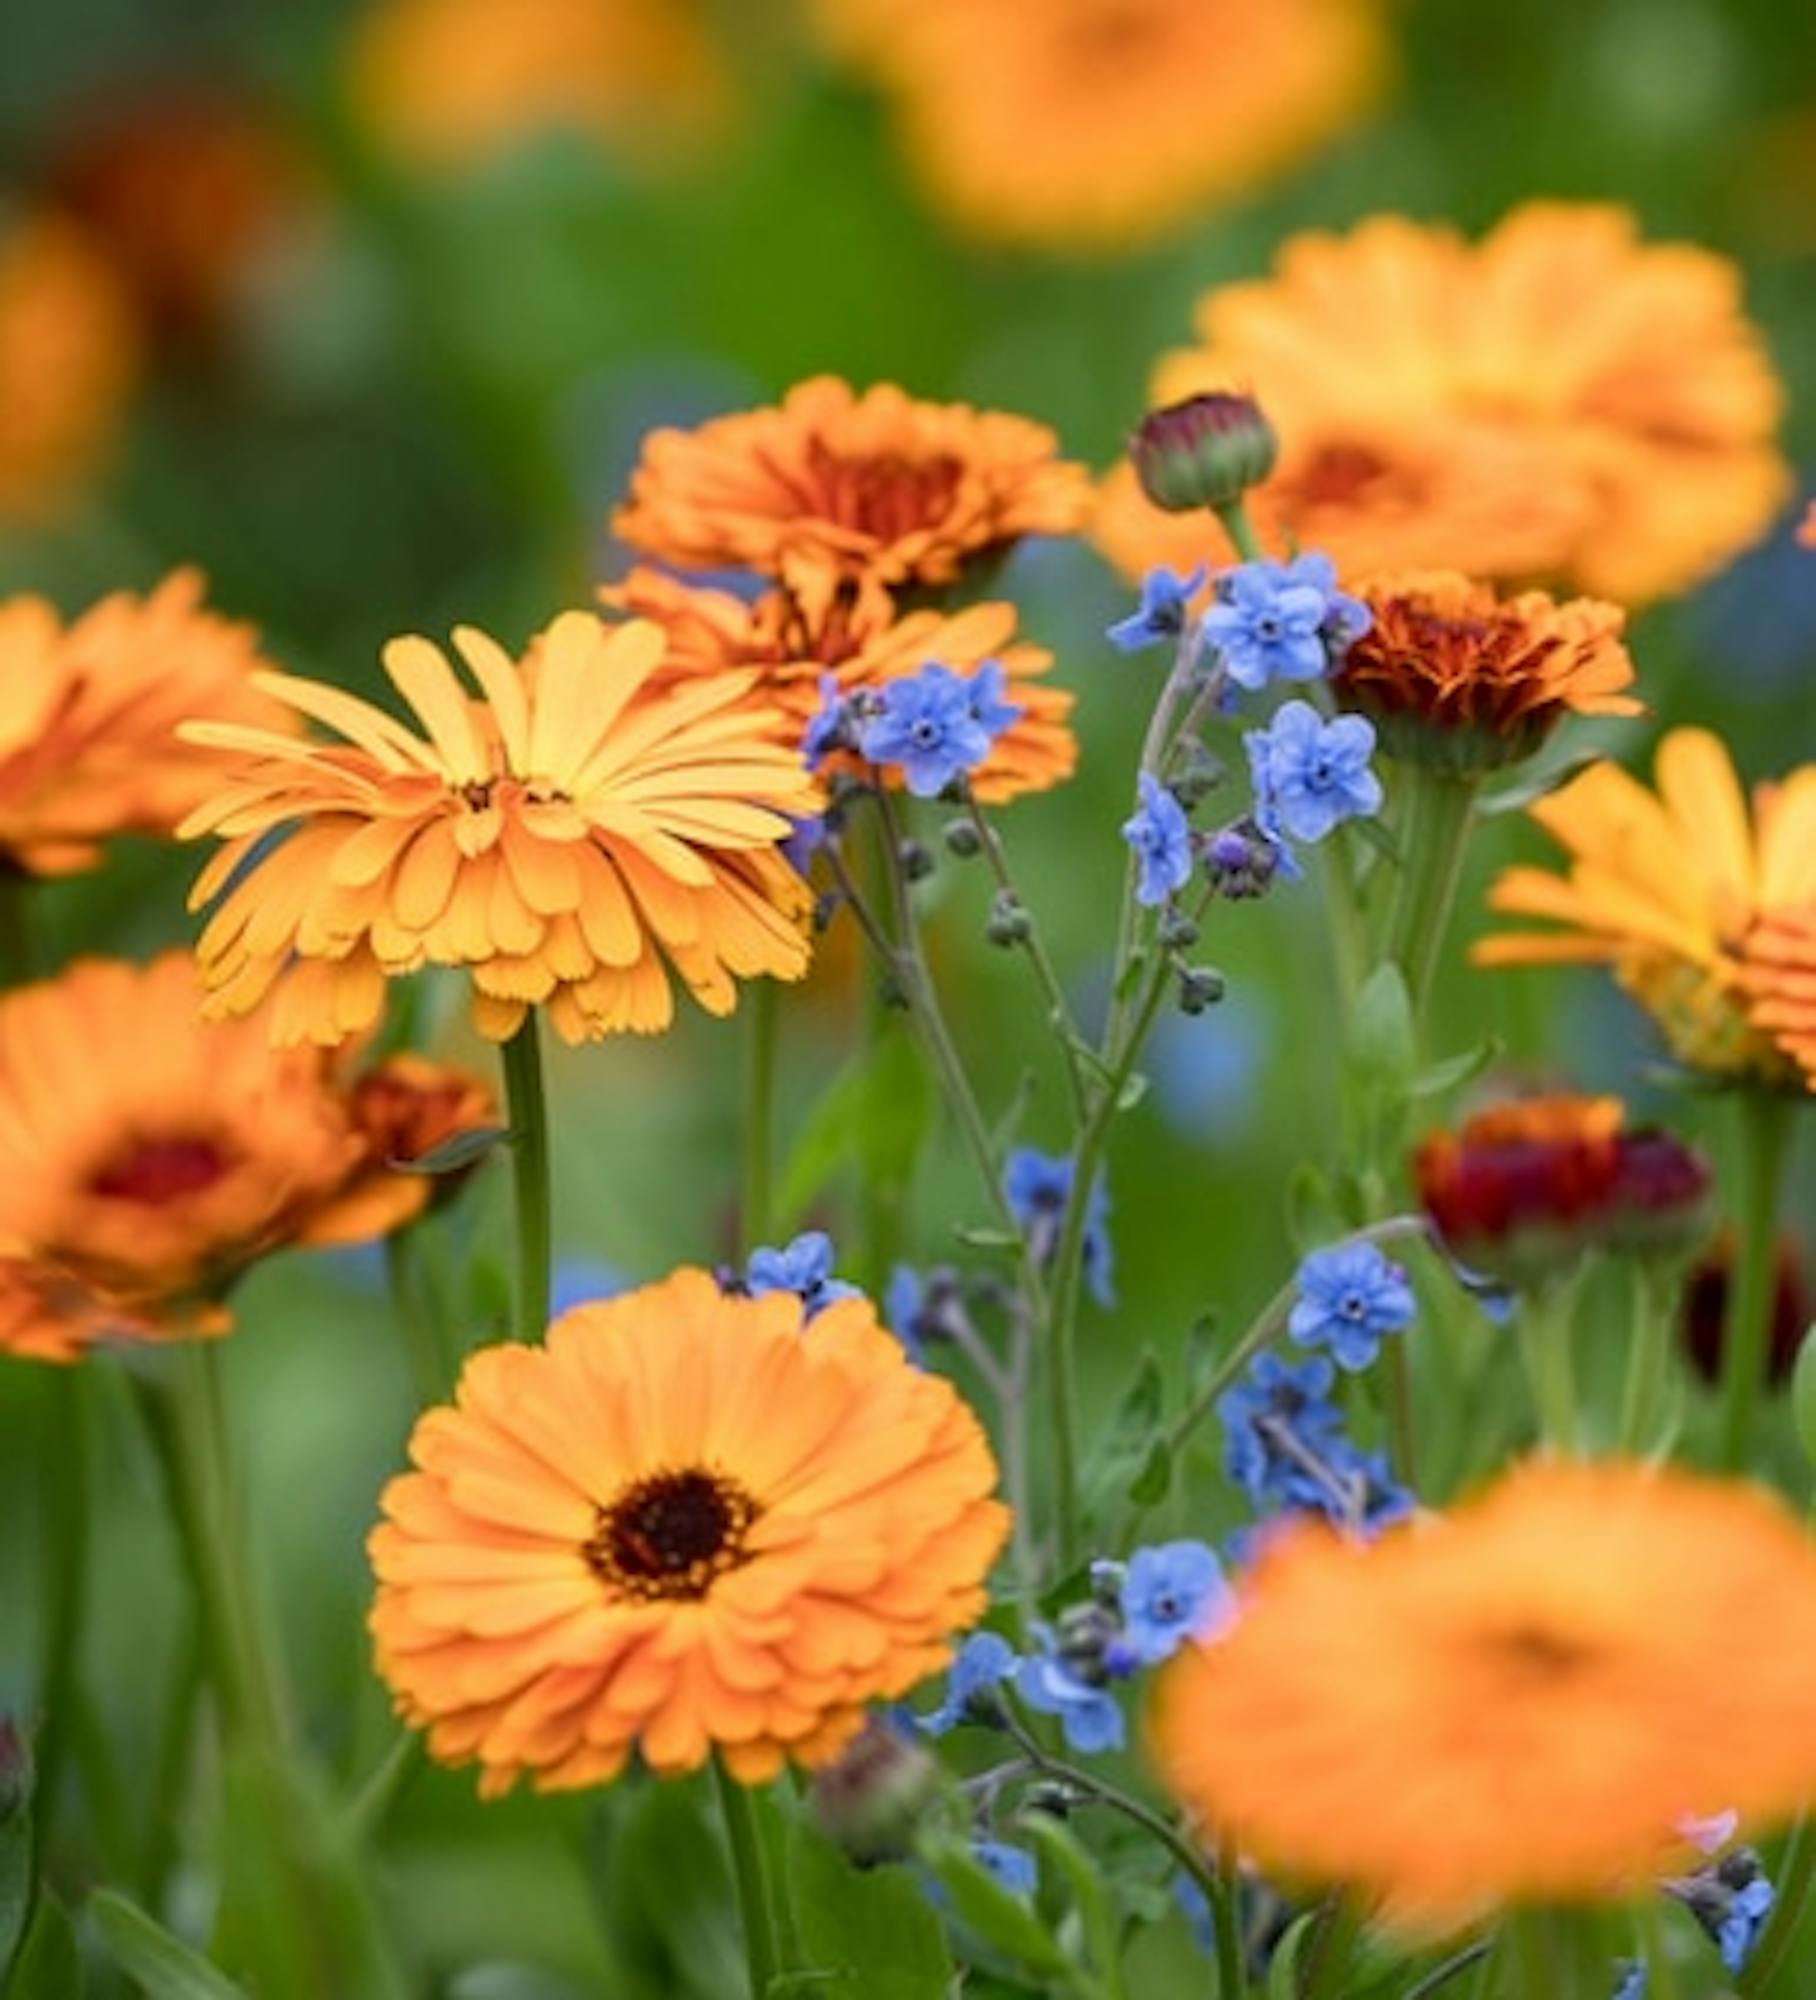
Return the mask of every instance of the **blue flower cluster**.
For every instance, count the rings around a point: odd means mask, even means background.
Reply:
[[[1763,1871],[1758,1854],[1749,1847],[1736,1847],[1687,1878],[1665,1883],[1668,1892],[1682,1902],[1717,1947],[1723,1966],[1731,1976],[1740,1974],[1771,1917],[1776,1901],[1776,1890]]]
[[[1040,1629],[1034,1651],[1019,1655],[1000,1634],[979,1631],[963,1642],[950,1670],[946,1690],[937,1707],[918,1718],[921,1729],[938,1736],[965,1722],[1001,1726],[1005,1687],[1029,1710],[1057,1719],[1068,1747],[1086,1755],[1118,1750],[1126,1739],[1125,1717],[1111,1689],[1114,1683],[1167,1660],[1186,1640],[1214,1633],[1231,1615],[1232,1602],[1218,1558],[1205,1544],[1184,1540],[1137,1550],[1126,1565],[1101,1563],[1093,1571],[1093,1598],[1062,1613],[1057,1630]]]
[[[814,770],[833,752],[850,750],[872,765],[899,767],[907,790],[918,798],[938,797],[982,763],[1001,734],[1023,714],[1022,708],[1006,699],[1006,673],[1000,662],[991,660],[964,677],[937,663],[926,663],[915,673],[853,695],[842,694],[833,675],[820,680],[821,705],[803,737],[803,755]]]
[[[757,1298],[775,1292],[792,1293],[802,1301],[807,1319],[840,1300],[863,1297],[860,1287],[833,1277],[834,1251],[830,1238],[822,1231],[802,1232],[781,1248],[761,1247],[751,1252],[742,1276],[721,1277],[721,1288]]]
[[[1064,1214],[1072,1192],[1074,1164],[1070,1156],[1051,1156],[1030,1147],[1017,1147],[1006,1159],[1003,1182],[1004,1196],[1037,1264],[1048,1264],[1057,1252]],[[1101,1170],[1094,1181],[1086,1206],[1083,1243],[1083,1270],[1093,1297],[1106,1308],[1113,1303],[1107,1188]]]

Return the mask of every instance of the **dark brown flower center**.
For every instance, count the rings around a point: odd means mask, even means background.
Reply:
[[[631,1485],[600,1513],[598,1524],[584,1551],[595,1572],[625,1594],[642,1599],[696,1599],[704,1595],[715,1578],[750,1559],[743,1542],[759,1511],[755,1500],[736,1482],[703,1467],[654,1474]]]
[[[204,1192],[224,1177],[232,1162],[229,1154],[213,1137],[197,1134],[169,1134],[137,1138],[103,1163],[90,1177],[89,1188],[94,1195],[154,1207],[168,1206]]]
[[[1479,1642],[1481,1652],[1510,1679],[1523,1683],[1553,1684],[1577,1678],[1594,1664],[1595,1650],[1575,1637],[1532,1623],[1520,1623],[1482,1633]]]
[[[1409,490],[1412,483],[1406,467],[1396,467],[1370,446],[1354,442],[1332,441],[1307,460],[1290,481],[1282,482],[1282,498],[1291,514],[1326,507],[1349,507],[1366,497],[1379,498],[1393,490],[1395,498],[1416,498]]]
[[[868,533],[884,544],[945,519],[963,474],[962,461],[947,453],[916,460],[897,454],[844,456],[815,441],[807,449],[819,511],[829,520]]]

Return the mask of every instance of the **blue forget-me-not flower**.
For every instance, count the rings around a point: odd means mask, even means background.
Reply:
[[[1288,1320],[1289,1335],[1301,1345],[1327,1350],[1339,1367],[1352,1372],[1367,1368],[1375,1361],[1383,1337],[1407,1328],[1415,1314],[1415,1300],[1405,1272],[1371,1242],[1343,1243],[1313,1252],[1302,1261],[1297,1276],[1299,1295]]]

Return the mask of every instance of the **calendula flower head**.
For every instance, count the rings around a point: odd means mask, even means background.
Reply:
[[[1346,820],[1379,814],[1384,790],[1370,763],[1376,742],[1374,727],[1363,717],[1348,714],[1326,721],[1310,703],[1294,699],[1282,704],[1266,728],[1244,732],[1243,741],[1250,767],[1256,825],[1272,839],[1316,844]]]
[[[1218,1639],[1183,1649],[1161,1678],[1149,1742],[1164,1781],[1204,1828],[1281,1878],[1344,1886],[1379,1902],[1389,1920],[1438,1932],[1510,1903],[1591,1902],[1631,1895],[1681,1849],[1680,1816],[1709,1799],[1728,1799],[1749,1822],[1793,1814],[1816,1795],[1816,1709],[1809,1697],[1808,1649],[1816,1643],[1816,1554],[1803,1527],[1758,1488],[1635,1463],[1529,1462],[1451,1514],[1365,1544],[1307,1527],[1275,1535],[1238,1591],[1237,1616]]]
[[[1626,692],[1635,674],[1621,637],[1626,615],[1617,606],[1578,598],[1561,604],[1537,590],[1502,599],[1493,588],[1453,572],[1423,572],[1370,579],[1359,592],[1370,613],[1368,626],[1347,649],[1332,680],[1338,701],[1375,722],[1387,753],[1467,775],[1495,769],[1530,755],[1542,745],[1565,714],[1632,717],[1643,706]]]
[[[102,958],[80,960],[56,977],[0,997],[0,1351],[47,1360],[74,1360],[97,1341],[225,1333],[233,1323],[224,1295],[252,1263],[289,1245],[347,1243],[378,1238],[422,1213],[436,1184],[429,1174],[396,1171],[391,1122],[372,1118],[372,1094],[315,1050],[272,1050],[263,1020],[202,1021],[193,960],[177,951],[142,967]],[[447,1131],[492,1117],[491,1099],[472,1079],[415,1060],[387,1084],[439,1105],[434,1123]]]
[[[1327,1350],[1339,1368],[1355,1373],[1374,1364],[1383,1338],[1406,1330],[1415,1315],[1416,1303],[1405,1271],[1370,1241],[1335,1245],[1307,1255],[1297,1272],[1298,1297],[1289,1316],[1288,1333],[1298,1345]]]
[[[1548,584],[1630,606],[1686,589],[1757,540],[1783,504],[1788,474],[1775,442],[1783,396],[1761,339],[1742,309],[1738,272],[1728,259],[1683,243],[1644,244],[1630,213],[1609,205],[1535,202],[1514,210],[1480,242],[1391,214],[1366,219],[1345,235],[1301,234],[1281,248],[1271,277],[1221,286],[1199,300],[1196,346],[1163,358],[1149,386],[1157,404],[1240,386],[1262,401],[1282,441],[1274,476],[1246,502],[1264,542],[1326,548],[1350,576],[1435,566],[1496,583]],[[1096,522],[1099,543],[1131,579],[1159,562],[1188,567],[1215,545],[1209,523],[1152,507],[1126,465],[1110,473]]]
[[[755,672],[755,697],[780,717],[778,740],[806,748],[811,759],[830,776],[858,774],[855,714],[851,707],[935,662],[966,678],[993,664],[990,746],[967,780],[979,802],[996,805],[1069,777],[1076,762],[1076,742],[1066,722],[1074,697],[1046,680],[1053,655],[1015,638],[1015,607],[1001,602],[975,604],[950,615],[927,609],[899,615],[889,597],[862,599],[848,587],[812,613],[785,587],[768,590],[752,601],[641,566],[600,594],[609,605],[661,623],[670,638],[661,673],[677,681],[741,670]],[[900,769],[884,773],[885,783],[901,784]]]
[[[0,230],[0,519],[29,524],[54,518],[74,505],[104,469],[119,436],[139,369],[139,337],[129,297],[104,255],[83,230],[60,214],[27,211]]]
[[[228,754],[217,792],[180,830],[225,839],[192,891],[195,905],[219,901],[197,947],[211,1013],[225,1016],[258,1007],[288,964],[270,1019],[277,1040],[334,1043],[377,1020],[388,980],[433,964],[466,968],[474,982],[473,1018],[482,1035],[502,1041],[539,1005],[566,1041],[666,1028],[672,1016],[671,967],[708,1012],[729,1013],[740,977],[800,977],[809,959],[803,924],[811,894],[777,847],[819,799],[798,755],[778,742],[776,719],[750,704],[751,675],[729,674],[680,689],[653,679],[666,643],[659,627],[639,620],[614,628],[578,611],[557,617],[519,663],[483,634],[463,627],[453,642],[479,693],[470,693],[441,651],[420,637],[394,640],[383,655],[392,684],[421,720],[422,735],[338,688],[272,674],[256,677],[261,689],[334,731],[340,742],[297,741],[218,723],[190,725],[186,736]]]
[[[645,556],[683,568],[743,568],[784,583],[810,619],[820,620],[844,590],[871,615],[889,609],[893,594],[944,589],[983,559],[999,556],[1028,534],[1071,534],[1083,521],[1090,493],[1082,468],[1059,457],[1054,432],[1023,417],[917,400],[891,384],[858,392],[834,377],[817,377],[793,387],[779,406],[713,419],[694,430],[660,429],[647,436],[625,503],[612,518],[613,532]]]
[[[1100,254],[1131,251],[1272,178],[1353,122],[1374,98],[1388,66],[1384,10],[1370,0],[855,0],[818,0],[817,13],[833,46],[875,80],[891,103],[908,159],[931,200],[962,229],[986,239],[1061,252]]]
[[[1766,911],[1745,938],[1740,982],[1754,1027],[1771,1038],[1778,1048],[1801,1068],[1807,1088],[1816,1088],[1816,897],[1799,907]],[[1801,773],[1790,782],[1799,784]]]
[[[1122,837],[1138,858],[1137,901],[1152,908],[1166,902],[1190,881],[1195,866],[1189,821],[1179,801],[1152,772],[1143,771],[1139,781],[1140,804],[1135,814],[1122,824]]]
[[[98,864],[105,839],[126,832],[166,837],[215,788],[217,760],[178,738],[178,724],[198,712],[279,732],[293,725],[287,710],[254,684],[264,663],[251,628],[231,623],[202,608],[203,582],[196,572],[181,569],[144,597],[116,592],[66,624],[48,602],[30,595],[0,601],[0,854],[16,868],[39,876],[73,873]]]
[[[1262,410],[1251,396],[1213,391],[1149,412],[1129,441],[1128,458],[1144,494],[1156,506],[1171,513],[1232,506],[1271,474],[1278,452],[1278,441]]]
[[[1659,1127],[1628,1128],[1620,1100],[1553,1093],[1509,1100],[1478,1111],[1455,1132],[1436,1131],[1420,1142],[1413,1171],[1422,1204],[1449,1250],[1470,1270],[1515,1286],[1545,1285],[1576,1266],[1588,1250],[1681,1255],[1707,1236],[1711,1219],[1712,1174],[1706,1158]]]
[[[1566,876],[1523,865],[1503,871],[1489,894],[1490,907],[1504,914],[1541,918],[1562,927],[1558,933],[1501,933],[1476,943],[1471,955],[1479,965],[1603,962],[1652,1017],[1678,1060],[1707,1075],[1794,1088],[1799,1070],[1767,1021],[1777,993],[1795,994],[1795,981],[1775,979],[1769,939],[1816,907],[1816,763],[1756,789],[1750,807],[1723,742],[1705,729],[1668,732],[1657,749],[1655,793],[1608,761],[1596,763],[1529,808],[1530,815],[1571,857]]]
[[[1008,1526],[985,1433],[949,1383],[912,1367],[864,1301],[840,1300],[808,1322],[795,1295],[732,1298],[706,1272],[682,1270],[663,1282],[562,1316],[541,1346],[495,1345],[468,1360],[453,1405],[426,1413],[410,1440],[414,1471],[390,1482],[369,1545],[379,1588],[370,1618],[379,1670],[438,1761],[480,1765],[482,1795],[499,1795],[525,1776],[541,1791],[596,1785],[616,1776],[633,1752],[661,1776],[694,1770],[714,1751],[742,1782],[765,1782],[788,1760],[813,1768],[833,1760],[860,1730],[867,1702],[898,1698],[951,1659],[952,1642],[985,1608],[984,1579]]]
[[[1219,572],[1213,601],[1199,627],[1232,685],[1253,692],[1276,682],[1300,682],[1321,679],[1368,627],[1370,614],[1364,605],[1338,588],[1335,567],[1323,552],[1309,551],[1284,563],[1262,558]]]

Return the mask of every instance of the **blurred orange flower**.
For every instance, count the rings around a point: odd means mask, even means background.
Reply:
[[[1224,1637],[1186,1647],[1161,1680],[1150,1740],[1165,1780],[1203,1826],[1283,1877],[1351,1887],[1381,1904],[1390,1920],[1441,1931],[1508,1904],[1617,1899],[1682,1855],[1681,1819],[1731,1805],[1748,1821],[1791,1815],[1816,1798],[1816,1719],[1807,1666],[1816,1642],[1816,1549],[1788,1511],[1757,1488],[1639,1464],[1532,1461],[1453,1513],[1364,1544],[1311,1527],[1270,1542]]]
[[[886,612],[892,591],[951,585],[969,565],[1004,552],[1026,534],[1069,534],[1082,524],[1090,499],[1083,468],[1058,458],[1054,432],[1023,417],[916,400],[891,384],[856,393],[841,380],[823,375],[791,388],[779,406],[721,417],[690,431],[661,428],[646,438],[627,501],[613,516],[613,532],[647,557],[683,567],[741,567],[786,584],[810,621],[823,620],[843,589],[868,616]]]
[[[1687,588],[1760,536],[1785,498],[1788,473],[1774,443],[1783,397],[1761,339],[1742,311],[1738,273],[1728,259],[1684,243],[1642,244],[1626,210],[1593,204],[1532,203],[1515,210],[1474,247],[1451,230],[1380,215],[1341,237],[1307,233],[1286,244],[1272,277],[1209,291],[1198,305],[1199,346],[1163,358],[1151,383],[1155,405],[1229,387],[1256,393],[1281,439],[1276,474],[1251,502],[1267,534],[1327,551],[1351,574],[1432,565],[1500,581],[1538,582],[1634,604]],[[1109,475],[1096,528],[1102,547],[1126,573],[1202,560],[1216,539],[1210,523],[1152,508],[1126,465]]]
[[[419,169],[456,170],[553,128],[576,130],[643,161],[682,152],[720,126],[728,107],[731,82],[696,0],[384,0],[371,0],[356,25],[349,51],[349,89],[356,112],[376,145]]]
[[[1812,501],[1798,529],[1798,540],[1805,547],[1816,548],[1816,501]]]
[[[1625,616],[1617,606],[1580,599],[1559,604],[1537,590],[1502,599],[1493,588],[1453,572],[1433,571],[1375,577],[1357,592],[1372,612],[1371,629],[1347,648],[1333,684],[1340,704],[1363,712],[1379,726],[1388,752],[1473,770],[1503,765],[1536,751],[1565,713],[1624,716],[1641,713],[1641,704],[1626,692],[1635,675],[1621,636]]]
[[[1104,252],[1134,248],[1285,170],[1356,120],[1377,95],[1388,62],[1383,10],[1376,0],[819,0],[818,12],[832,47],[872,74],[890,97],[912,162],[934,200],[971,233],[1039,247]]]
[[[127,295],[116,275],[79,226],[53,212],[28,212],[0,230],[0,520],[35,522],[54,517],[72,503],[103,468],[117,440],[138,370],[138,336]]]
[[[252,1262],[287,1245],[345,1243],[380,1237],[421,1213],[435,1185],[427,1175],[394,1172],[357,1111],[358,1084],[343,1084],[321,1051],[273,1051],[263,1020],[203,1023],[193,959],[175,951],[142,968],[116,960],[82,959],[55,978],[0,996],[0,1352],[70,1361],[99,1339],[222,1334],[233,1324],[223,1293]],[[458,1103],[458,1117],[482,1124],[491,1113],[490,1095],[472,1079],[425,1065],[412,1071],[414,1089]]]
[[[504,1041],[539,1004],[566,1041],[664,1029],[673,1017],[669,964],[710,1012],[730,1013],[739,977],[799,978],[809,962],[803,927],[811,895],[777,846],[820,802],[797,749],[783,747],[776,715],[750,701],[754,675],[730,673],[681,688],[658,677],[666,636],[648,620],[609,628],[589,613],[560,615],[519,662],[471,627],[453,636],[478,698],[428,640],[402,637],[384,649],[385,671],[423,726],[419,736],[381,710],[331,685],[266,674],[260,688],[336,732],[339,743],[294,740],[229,723],[192,723],[187,738],[226,753],[216,793],[179,831],[225,837],[191,894],[196,907],[222,897],[197,947],[211,1015],[248,1013],[278,987],[270,1019],[276,1041],[333,1044],[377,1021],[387,980],[433,964],[468,968],[474,981],[473,1018],[482,1035]]]
[[[606,1783],[635,1751],[663,1776],[697,1768],[715,1748],[737,1779],[763,1783],[789,1759],[808,1767],[829,1762],[861,1727],[867,1702],[898,1697],[949,1660],[951,1637],[985,1606],[984,1579],[1007,1531],[984,1430],[948,1383],[913,1366],[865,1300],[840,1301],[817,1313],[809,1333],[794,1294],[728,1298],[704,1271],[682,1270],[661,1283],[562,1315],[541,1347],[495,1345],[468,1360],[454,1405],[419,1419],[409,1447],[416,1470],[390,1482],[369,1547],[379,1586],[371,1617],[379,1671],[441,1762],[481,1764],[483,1795],[500,1795],[526,1774],[544,1792]]]
[[[1752,1022],[1803,1068],[1807,1088],[1816,1092],[1816,884],[1812,884],[1809,900],[1799,908],[1766,913],[1746,938],[1741,983],[1750,1000]]]
[[[215,787],[218,760],[177,737],[178,722],[198,712],[278,731],[292,726],[288,711],[254,686],[254,674],[264,663],[253,630],[202,608],[203,581],[195,570],[179,570],[144,597],[115,592],[65,626],[52,606],[31,595],[0,601],[0,857],[18,868],[47,876],[95,866],[101,840],[126,831],[164,836]]]
[[[1022,709],[971,779],[973,792],[985,803],[1002,803],[1025,792],[1048,789],[1072,774],[1078,749],[1066,719],[1074,703],[1071,693],[1042,681],[1053,659],[1046,650],[1014,639],[1015,609],[1007,603],[980,604],[951,615],[929,610],[894,618],[888,609],[843,594],[817,619],[808,616],[785,589],[770,590],[753,604],[731,593],[688,584],[656,568],[640,567],[599,594],[607,604],[658,621],[670,635],[663,672],[678,679],[742,668],[757,669],[756,691],[780,719],[779,740],[798,750],[807,726],[821,705],[820,680],[830,673],[843,693],[879,687],[934,660],[962,674],[993,658],[1005,669],[1007,699]]]
[[[1504,870],[1489,894],[1490,907],[1502,913],[1550,920],[1563,927],[1559,933],[1504,933],[1479,941],[1471,954],[1480,965],[1603,962],[1652,1015],[1679,1059],[1695,1069],[1778,1085],[1794,1080],[1795,1068],[1757,1016],[1774,992],[1794,993],[1794,978],[1774,986],[1772,940],[1816,918],[1816,763],[1755,790],[1751,812],[1725,745],[1709,731],[1682,728],[1665,735],[1656,753],[1657,794],[1611,763],[1598,762],[1528,809],[1531,815],[1572,857],[1567,877],[1525,865]]]

